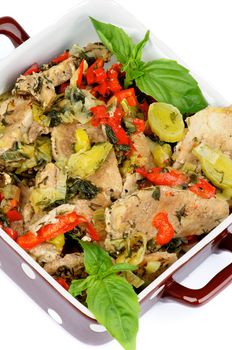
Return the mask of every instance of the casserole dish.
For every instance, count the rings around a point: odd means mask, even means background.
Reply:
[[[23,251],[6,237],[5,233],[1,233],[1,250],[2,268],[17,282],[46,310],[51,308],[58,312],[63,321],[63,325],[68,331],[82,340],[91,343],[100,344],[110,338],[104,333],[97,333],[92,338],[93,332],[89,327],[94,323],[89,312],[80,304],[64,291]],[[139,38],[139,32],[145,31],[143,27],[133,20],[130,15],[115,4],[110,2],[99,1],[95,9],[90,10],[88,3],[82,5],[70,15],[65,16],[57,25],[33,39],[27,42],[6,60],[2,61],[0,68],[2,72],[2,90],[7,89],[18,73],[36,59],[41,63],[51,56],[62,50],[77,40],[82,44],[97,39],[87,23],[87,16],[91,15],[109,22],[108,16],[102,16],[97,9],[106,8],[105,13],[115,13],[111,21],[121,26],[127,23],[127,31],[134,33],[134,27],[139,31],[133,35]],[[187,303],[196,304],[204,302],[228,283],[231,278],[231,265],[218,274],[207,286],[197,292],[186,289],[177,284],[173,279],[181,280],[187,272],[190,261],[194,265],[199,262],[217,246],[231,248],[231,235],[227,229],[231,222],[231,217],[229,217],[182,258],[163,274],[139,295],[143,312],[151,306],[160,295],[166,296],[170,295]],[[200,84],[210,104],[222,105],[226,102],[205,85]],[[49,45],[49,39],[44,46],[44,50],[41,54],[35,47],[40,47],[45,38],[56,37],[60,38],[53,45]],[[158,44],[159,50],[157,56],[173,57],[162,44]],[[82,317],[81,328],[76,329],[76,322]],[[77,37],[75,30],[77,26],[81,26],[81,30]],[[148,58],[154,55],[151,49],[146,52]],[[46,301],[39,298],[46,294]],[[157,47],[157,40],[153,38],[151,42],[155,42]],[[54,293],[48,293],[48,288]],[[25,275],[25,271],[32,279]],[[21,63],[16,66],[16,61]],[[65,33],[62,29],[66,28]]]

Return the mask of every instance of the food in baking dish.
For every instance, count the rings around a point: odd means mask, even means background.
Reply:
[[[228,215],[232,188],[232,108],[218,108],[208,106],[196,82],[185,68],[174,61],[165,59],[142,62],[142,50],[149,38],[149,31],[138,45],[120,28],[91,19],[102,43],[92,43],[83,48],[76,45],[41,66],[35,63],[18,77],[12,90],[2,95],[0,103],[0,119],[1,210],[0,215],[1,227],[51,275],[74,296],[89,307],[96,317],[126,349],[134,349],[137,329],[139,308],[136,293],[144,288]],[[117,59],[118,63],[112,63],[112,58]]]

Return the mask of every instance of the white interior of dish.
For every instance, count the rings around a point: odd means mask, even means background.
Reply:
[[[11,88],[13,83],[20,73],[24,71],[34,62],[45,63],[50,59],[75,43],[82,45],[99,40],[87,16],[92,16],[100,20],[111,23],[124,28],[136,41],[142,38],[147,28],[143,25],[129,12],[112,0],[87,0],[78,4],[58,21],[54,23],[40,33],[23,44],[5,58],[0,61],[0,72],[1,76],[0,87],[0,93],[1,93]],[[186,262],[201,249],[205,246],[221,232],[232,223],[232,214],[176,262],[139,294],[140,301],[149,293],[162,283],[163,280],[174,273],[182,264]],[[62,287],[41,267],[2,230],[0,228],[0,236],[15,250],[21,255],[23,259],[37,271],[67,299],[75,306],[89,317],[94,318],[90,311],[73,297]],[[153,59],[163,57],[174,59],[186,66],[188,66],[151,33],[151,40],[144,53],[144,59]],[[227,101],[191,70],[191,74],[197,79],[202,90],[210,105],[224,106],[229,105]]]

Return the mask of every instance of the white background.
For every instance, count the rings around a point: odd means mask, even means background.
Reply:
[[[117,0],[127,8],[162,40],[196,72],[206,80],[232,104],[232,90],[231,86],[232,76],[231,12],[232,8],[230,0],[211,1],[203,0],[186,1],[182,0],[164,0],[160,1],[136,0]],[[227,350],[231,349],[232,290],[232,284],[214,299],[204,306],[196,309],[186,307],[175,302],[158,302],[140,321],[140,329],[137,342],[137,350],[145,349],[150,350],[160,349],[185,350],[208,349],[213,350],[220,349]],[[96,348],[79,342],[68,334],[51,319],[31,300],[0,270],[0,329],[1,349],[9,350],[14,348],[28,350],[54,349],[58,350],[75,349],[87,350]],[[7,0],[1,1],[0,10],[0,16],[10,15],[20,22],[27,32],[32,36],[50,24],[78,2],[74,0],[52,1]],[[198,288],[202,286],[218,271],[232,261],[231,253],[225,252],[218,255],[211,256],[205,263],[192,273],[190,277],[184,281],[184,285]],[[0,36],[0,58],[8,54],[13,48],[6,38]],[[114,341],[106,345],[98,347],[99,349],[108,350],[120,349],[119,345]]]

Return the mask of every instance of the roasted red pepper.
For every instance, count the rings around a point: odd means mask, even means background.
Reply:
[[[10,222],[14,222],[17,221],[22,220],[22,215],[17,211],[19,210],[13,209],[11,210],[9,210],[6,214],[7,218]]]
[[[170,242],[174,236],[174,229],[168,219],[168,214],[165,212],[158,212],[153,219],[152,223],[155,228],[157,229],[157,233],[156,240],[157,244],[162,245],[166,244]]]
[[[69,51],[65,50],[67,51],[65,51],[58,56],[54,58],[53,58],[51,62],[54,64],[57,64],[62,62],[68,58],[70,57]]]
[[[145,120],[147,120],[148,114],[149,105],[147,101],[145,99],[144,102],[138,104],[139,109],[143,112]]]
[[[62,83],[62,84],[58,86],[58,92],[57,90],[58,94],[60,94],[64,93],[66,89],[70,84],[69,82],[66,82]]]
[[[60,277],[56,277],[55,279],[64,289],[68,290],[69,288],[69,286],[65,279]]]
[[[209,199],[210,198],[215,196],[216,192],[216,188],[210,184],[210,183],[203,179],[200,179],[197,184],[196,184],[189,186],[189,190],[196,194],[197,195],[203,198]]]
[[[86,76],[87,84],[90,85],[94,84],[96,81],[96,76],[95,71],[99,69],[99,68],[103,68],[104,64],[104,62],[102,58],[98,58],[88,69],[86,73]]]
[[[29,67],[31,68],[29,68],[22,74],[25,76],[29,75],[35,72],[36,73],[40,71],[39,65],[36,63],[33,64]]]
[[[56,217],[59,221],[57,223],[49,224],[45,225],[39,229],[36,235],[31,232],[29,232],[22,236],[18,237],[17,242],[21,247],[27,250],[32,248],[45,241],[50,240],[61,234],[63,234],[70,231],[78,225],[82,223],[86,225],[87,232],[88,232],[92,240],[100,240],[98,234],[92,224],[88,222],[88,220],[83,216],[79,215],[75,212],[74,212],[63,215],[60,215]]]
[[[84,68],[84,59],[83,59],[80,64],[78,70],[79,70],[78,75],[77,82],[76,80],[76,84],[80,89],[81,85],[83,76]]]
[[[125,98],[129,106],[136,106],[138,104],[137,101],[135,94],[135,92],[134,88],[129,88],[129,89],[118,91],[115,95],[117,99],[119,103],[120,102]]]
[[[120,84],[118,79],[118,75],[120,71],[120,65],[114,64],[111,67],[107,72],[104,71],[103,66],[104,62],[98,60],[95,61],[95,62],[87,71],[86,77],[88,85],[97,84],[99,85],[94,86],[91,91],[92,94],[97,97],[99,93],[99,95],[105,97],[115,93],[121,90],[122,90],[122,88]]]
[[[18,236],[18,233],[16,231],[9,227],[2,227],[2,224],[1,227],[13,240],[16,240]]]
[[[153,168],[150,172],[146,172],[144,168],[138,168],[137,167],[136,172],[140,174],[151,182],[156,185],[173,186],[174,186],[182,185],[188,183],[189,180],[188,176],[177,170],[173,169],[169,169],[168,171],[164,171],[161,167],[156,167],[158,168]]]
[[[126,145],[130,145],[130,140],[125,131],[120,124],[122,119],[123,113],[122,109],[120,107],[116,108],[115,112],[113,117],[111,117],[107,111],[106,107],[103,105],[99,105],[101,106],[92,107],[91,110],[93,114],[93,116],[91,122],[93,126],[97,126],[101,124],[107,125],[111,127],[117,139],[117,144]]]
[[[32,232],[28,231],[27,233],[23,235],[18,237],[16,240],[16,241],[23,249],[28,250],[33,248],[38,245],[44,241],[34,234]]]
[[[133,120],[133,124],[134,124],[136,128],[136,132],[139,133],[144,132],[145,128],[145,121],[141,119],[137,118],[134,118]]]
[[[72,212],[64,215],[60,215],[56,217],[58,220],[58,222],[53,224],[48,224],[40,228],[37,233],[38,237],[39,237],[45,240],[49,240],[59,235],[67,232],[71,230],[77,226],[80,223],[79,216],[76,212]]]

